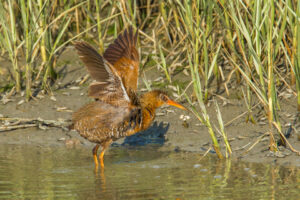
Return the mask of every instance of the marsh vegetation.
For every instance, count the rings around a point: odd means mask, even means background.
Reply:
[[[202,0],[180,1],[160,0],[120,1],[106,0],[94,1],[90,0],[82,1],[74,0],[68,1],[26,0],[0,1],[0,36],[1,58],[6,65],[0,65],[1,83],[1,99],[5,96],[25,92],[25,97],[27,101],[35,97],[39,92],[52,94],[52,89],[60,75],[57,69],[57,62],[67,46],[72,45],[72,41],[83,40],[90,42],[102,53],[108,44],[126,27],[131,25],[139,30],[139,49],[141,57],[141,77],[147,89],[167,86],[172,89],[173,96],[188,102],[192,112],[207,128],[212,140],[214,148],[220,158],[229,156],[232,150],[227,137],[226,128],[217,101],[225,102],[233,95],[241,101],[247,108],[244,114],[238,117],[244,118],[245,123],[258,123],[257,111],[262,112],[269,125],[269,148],[273,151],[278,151],[278,145],[284,145],[299,154],[287,141],[279,113],[281,106],[281,101],[288,98],[293,98],[296,108],[292,114],[295,120],[291,122],[292,126],[299,121],[300,99],[300,2],[295,0],[270,0],[254,1],[236,0],[232,1],[218,0],[210,1]],[[154,83],[148,80],[145,70],[157,68],[162,78]],[[208,104],[213,104],[216,108],[218,124],[213,125],[206,109]],[[224,142],[225,154],[221,153],[220,147],[217,137],[220,133]],[[183,75],[183,79],[176,78],[179,74]]]

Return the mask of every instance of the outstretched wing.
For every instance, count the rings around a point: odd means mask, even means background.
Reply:
[[[116,106],[127,105],[131,102],[119,75],[116,70],[112,67],[110,63],[105,60],[95,49],[88,44],[84,42],[76,42],[74,45],[77,50],[79,56],[85,65],[88,71],[91,76],[97,82],[90,83],[89,90],[88,94],[89,96],[111,104]]]
[[[133,29],[134,28],[130,27],[125,30],[123,34],[119,34],[116,40],[111,44],[108,47],[104,53],[104,57],[119,73],[122,80],[127,91],[132,90],[135,92],[137,89],[137,85],[139,70],[139,55],[136,47],[138,30],[134,35],[133,33]]]

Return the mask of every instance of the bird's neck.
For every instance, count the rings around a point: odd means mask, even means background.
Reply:
[[[155,101],[151,96],[151,93],[145,94],[143,94],[140,99],[140,103],[142,110],[143,121],[142,124],[142,128],[145,129],[149,127],[154,119],[155,119],[155,112],[158,107],[159,107]]]
[[[150,104],[147,105],[143,106],[142,107],[142,114],[143,120],[142,125],[142,129],[147,129],[151,124],[155,118],[155,110],[157,109]]]

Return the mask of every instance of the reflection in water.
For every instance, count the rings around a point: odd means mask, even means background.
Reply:
[[[96,178],[96,182],[99,182],[100,180],[100,183],[96,183],[95,185],[99,185],[101,189],[101,192],[102,190],[105,194],[106,190],[106,181],[104,172],[104,168],[100,168],[100,169],[97,167],[94,168],[95,174],[95,176],[100,178]]]
[[[158,147],[141,147],[137,148],[129,147],[123,147],[111,148],[105,159],[105,170],[94,172],[94,164],[91,157],[89,148],[67,149],[63,147],[40,147],[24,146],[2,145],[0,149],[0,199],[177,199],[245,199],[297,199],[299,195],[300,174],[298,168],[229,161],[220,161],[211,156],[206,157],[200,161],[200,155],[193,153],[160,153]]]

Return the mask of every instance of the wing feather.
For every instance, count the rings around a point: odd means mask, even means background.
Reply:
[[[97,81],[102,81],[108,79],[110,74],[105,67],[103,57],[92,47],[87,43],[85,42],[75,42],[74,45],[78,53],[80,58],[83,62],[92,78]]]
[[[137,83],[139,72],[139,55],[136,47],[138,31],[133,35],[133,29],[134,28],[130,27],[124,31],[123,34],[119,34],[116,40],[111,44],[108,47],[104,53],[104,57],[109,63],[113,65],[115,69],[119,72],[121,78],[127,91],[130,90],[136,91],[137,87]]]
[[[130,99],[124,87],[122,80],[119,75],[117,71],[92,47],[88,44],[84,42],[76,42],[74,45],[78,53],[80,58],[85,65],[92,78],[97,81],[89,85],[89,96],[118,106],[123,105],[130,103]]]

